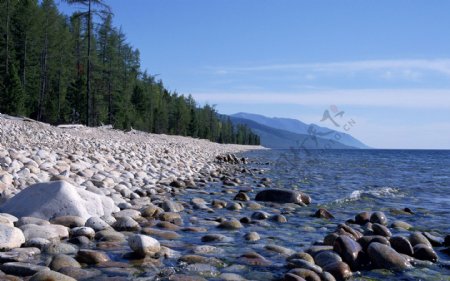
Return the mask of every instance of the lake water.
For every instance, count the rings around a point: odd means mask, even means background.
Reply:
[[[310,150],[306,151],[296,150],[269,150],[249,152],[246,156],[258,162],[251,165],[265,170],[265,175],[273,180],[273,187],[298,189],[312,196],[313,202],[307,209],[316,210],[319,206],[328,209],[336,218],[334,222],[343,222],[361,211],[384,211],[390,221],[399,220],[409,222],[417,231],[432,231],[442,236],[450,234],[450,151],[432,150]],[[277,242],[284,246],[295,247],[307,245],[321,238],[330,232],[329,225],[322,220],[299,216],[290,219],[289,223],[276,229],[272,235]],[[437,265],[432,268],[419,269],[391,276],[395,279],[408,280],[450,280],[450,271],[441,266]],[[386,278],[386,271],[364,272],[362,276],[378,279]],[[398,211],[406,207],[413,209],[413,215],[403,213]],[[442,261],[449,261],[450,257],[436,251]],[[315,230],[310,229],[311,225]]]

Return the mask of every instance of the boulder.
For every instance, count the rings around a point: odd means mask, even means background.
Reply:
[[[3,250],[7,250],[20,247],[25,241],[25,238],[23,233],[20,229],[6,225],[2,224],[0,224],[0,249]]]
[[[298,191],[291,190],[275,189],[267,189],[259,192],[256,196],[255,201],[263,201],[281,203],[287,203],[306,204],[311,204],[311,199],[309,196]]]
[[[64,181],[56,181],[54,182],[40,183],[32,185],[25,189],[9,200],[0,207],[0,211],[12,214],[18,217],[30,216],[48,220],[62,216],[76,216],[87,219],[93,216],[99,216],[108,215],[118,210],[111,198],[93,193],[74,186]]]
[[[402,255],[389,246],[376,242],[374,242],[369,245],[368,250],[368,254],[372,261],[378,268],[382,268],[392,270],[404,270],[412,267],[407,259]]]

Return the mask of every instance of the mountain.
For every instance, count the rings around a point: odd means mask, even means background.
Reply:
[[[355,147],[348,146],[338,142],[331,140],[318,137],[315,138],[307,134],[300,134],[267,126],[259,123],[252,120],[230,116],[231,121],[235,125],[246,125],[256,134],[260,136],[261,141],[261,145],[269,148],[286,149],[290,148],[305,149],[354,149]]]
[[[241,124],[245,120],[253,121],[247,124],[251,129],[255,129],[255,133],[264,135],[260,135],[262,142],[264,142],[264,138],[270,138],[269,144],[277,146],[287,146],[282,142],[290,142],[293,136],[288,139],[280,138],[276,136],[268,136],[274,132],[266,128],[270,128],[290,133],[296,134],[298,138],[302,139],[306,136],[310,138],[314,138],[314,134],[310,134],[311,130],[315,132],[316,137],[328,141],[328,143],[333,142],[337,142],[348,148],[356,148],[365,149],[370,148],[359,140],[346,133],[319,126],[315,124],[307,124],[296,119],[282,118],[272,118],[261,115],[241,112],[231,115],[232,119],[239,119]],[[259,132],[256,130],[261,128],[255,124],[263,125],[265,129]],[[276,138],[280,142],[274,142]]]

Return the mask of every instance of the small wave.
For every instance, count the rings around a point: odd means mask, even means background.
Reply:
[[[335,200],[334,203],[342,203],[360,200],[362,198],[378,198],[393,197],[397,196],[399,192],[399,188],[389,187],[372,188],[367,190],[354,190],[349,196]]]

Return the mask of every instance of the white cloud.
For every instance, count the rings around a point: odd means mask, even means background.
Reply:
[[[214,67],[215,73],[224,75],[225,74],[271,71],[298,71],[321,72],[344,72],[348,73],[366,71],[375,71],[379,70],[385,73],[391,71],[392,74],[400,71],[407,75],[408,73],[416,76],[419,71],[430,71],[439,73],[450,76],[450,59],[444,59],[412,59],[390,60],[367,60],[342,62],[291,64],[274,64],[254,66],[232,67]]]
[[[250,104],[268,104],[281,105],[292,104],[310,106],[327,106],[331,104],[347,105],[352,106],[385,107],[414,108],[431,108],[450,109],[450,89],[350,89],[348,90],[331,90],[307,92],[290,93],[266,92],[235,92],[231,93],[221,92],[202,92],[192,93],[193,96],[200,101],[206,101],[216,103],[220,103],[237,104],[241,103]]]

